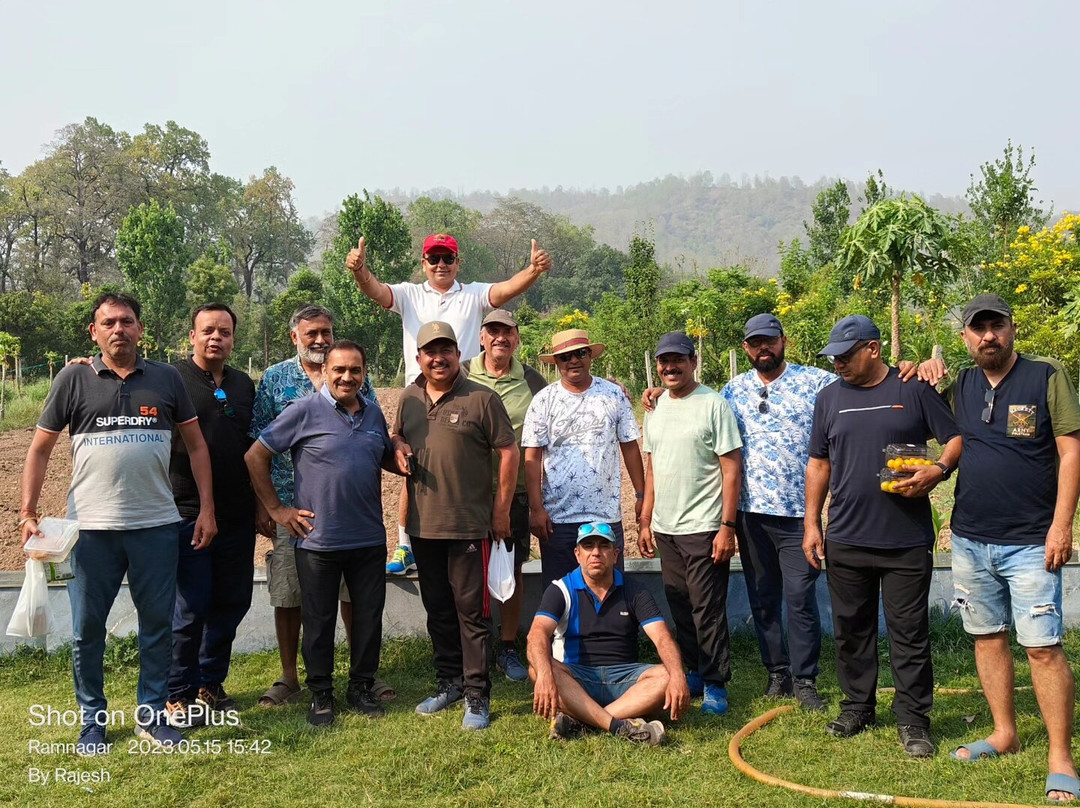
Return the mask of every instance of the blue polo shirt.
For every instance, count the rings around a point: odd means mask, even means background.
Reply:
[[[638,630],[651,623],[664,618],[649,591],[626,579],[621,571],[614,569],[614,585],[600,602],[586,584],[580,566],[567,575],[549,585],[541,601],[537,614],[549,617],[557,622],[552,648],[554,658],[562,662],[594,667],[634,663],[638,662]]]
[[[290,452],[294,469],[295,489],[293,507],[314,512],[312,532],[305,538],[294,542],[298,548],[316,551],[350,550],[384,545],[386,540],[381,497],[381,462],[393,453],[385,420],[380,408],[360,399],[361,409],[355,416],[335,401],[324,386],[320,392],[292,402],[257,437],[274,455]]]

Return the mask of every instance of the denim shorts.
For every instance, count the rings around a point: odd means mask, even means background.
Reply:
[[[1062,575],[1060,570],[1052,573],[1045,570],[1045,547],[1041,545],[998,545],[972,540],[952,534],[952,568],[955,601],[961,613],[965,630],[971,635],[987,635],[1008,631],[1010,624],[1015,625],[1018,643],[1025,647],[1043,647],[1061,644],[1063,636],[1062,601]]]
[[[569,663],[564,663],[574,678],[594,701],[602,707],[605,707],[624,695],[638,680],[642,675],[655,665],[634,663],[594,667]]]

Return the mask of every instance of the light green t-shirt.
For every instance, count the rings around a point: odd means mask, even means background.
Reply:
[[[470,361],[468,373],[471,380],[492,390],[501,398],[509,416],[514,430],[516,442],[520,446],[525,415],[533,397],[525,372],[525,367],[516,358],[512,358],[509,372],[501,377],[494,377],[487,372],[484,362],[484,351]],[[520,454],[516,493],[525,493],[524,449]],[[493,455],[493,485],[497,490],[499,462],[498,455]]]
[[[719,457],[742,446],[735,417],[723,397],[707,386],[700,385],[688,396],[675,400],[665,391],[658,400],[654,411],[645,415],[643,450],[651,455],[655,499],[652,517],[652,530],[677,535],[719,530],[721,526],[723,481]]]

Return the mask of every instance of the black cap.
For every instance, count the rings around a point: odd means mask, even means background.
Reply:
[[[655,356],[659,356],[670,353],[693,356],[695,352],[695,348],[693,343],[689,337],[683,332],[669,332],[661,337],[659,341],[655,352]]]
[[[962,321],[964,326],[969,326],[978,314],[982,312],[989,312],[1011,318],[1013,313],[1011,308],[1000,296],[993,294],[979,294],[965,308],[962,313]]]
[[[746,323],[744,327],[744,341],[756,336],[776,337],[783,334],[783,329],[781,323],[774,315],[767,313],[763,313],[751,317]]]
[[[881,340],[881,335],[879,329],[868,317],[861,315],[849,315],[838,322],[830,332],[829,342],[817,355],[822,356],[839,356],[845,354],[853,348],[858,342],[866,340]]]

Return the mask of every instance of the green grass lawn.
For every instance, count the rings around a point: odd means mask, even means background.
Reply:
[[[549,741],[545,722],[531,714],[531,687],[495,678],[492,728],[480,734],[460,730],[461,709],[428,719],[413,715],[413,708],[431,689],[430,646],[425,639],[395,640],[383,649],[383,675],[400,690],[387,718],[377,722],[346,714],[329,730],[308,728],[303,703],[268,711],[254,705],[278,669],[275,653],[248,654],[235,660],[228,687],[241,704],[243,727],[205,728],[188,733],[190,740],[222,742],[220,753],[156,755],[132,754],[130,729],[109,732],[114,749],[106,756],[87,761],[68,754],[31,756],[29,741],[74,742],[77,728],[30,726],[31,704],[71,710],[70,655],[26,651],[0,659],[0,803],[45,806],[118,805],[159,806],[403,805],[446,806],[811,806],[822,802],[758,783],[738,772],[727,758],[727,742],[742,725],[775,704],[759,697],[765,680],[752,636],[739,632],[734,639],[730,714],[706,719],[697,710],[670,729],[668,745],[655,750],[599,734],[565,744]],[[746,741],[743,753],[752,765],[775,776],[813,786],[938,798],[1041,804],[1047,743],[1032,692],[1018,694],[1023,752],[1010,758],[965,765],[952,761],[946,752],[961,742],[986,736],[990,728],[989,713],[980,695],[938,696],[933,718],[939,753],[926,762],[908,759],[897,744],[888,695],[881,697],[879,729],[842,742],[823,733],[827,717],[796,712],[781,717]],[[970,643],[955,620],[937,619],[933,627],[937,683],[943,687],[976,686]],[[130,640],[109,645],[106,676],[111,708],[133,711],[138,653]],[[108,772],[112,780],[106,784],[28,783],[30,769]],[[834,715],[839,697],[832,666],[832,645],[823,648],[822,688]],[[1066,645],[1071,658],[1080,650],[1080,632],[1071,632]],[[231,741],[260,741],[267,754],[259,754]],[[339,647],[337,671],[340,689],[348,663]],[[1030,682],[1019,656],[1018,685]],[[880,685],[891,684],[886,669]]]

